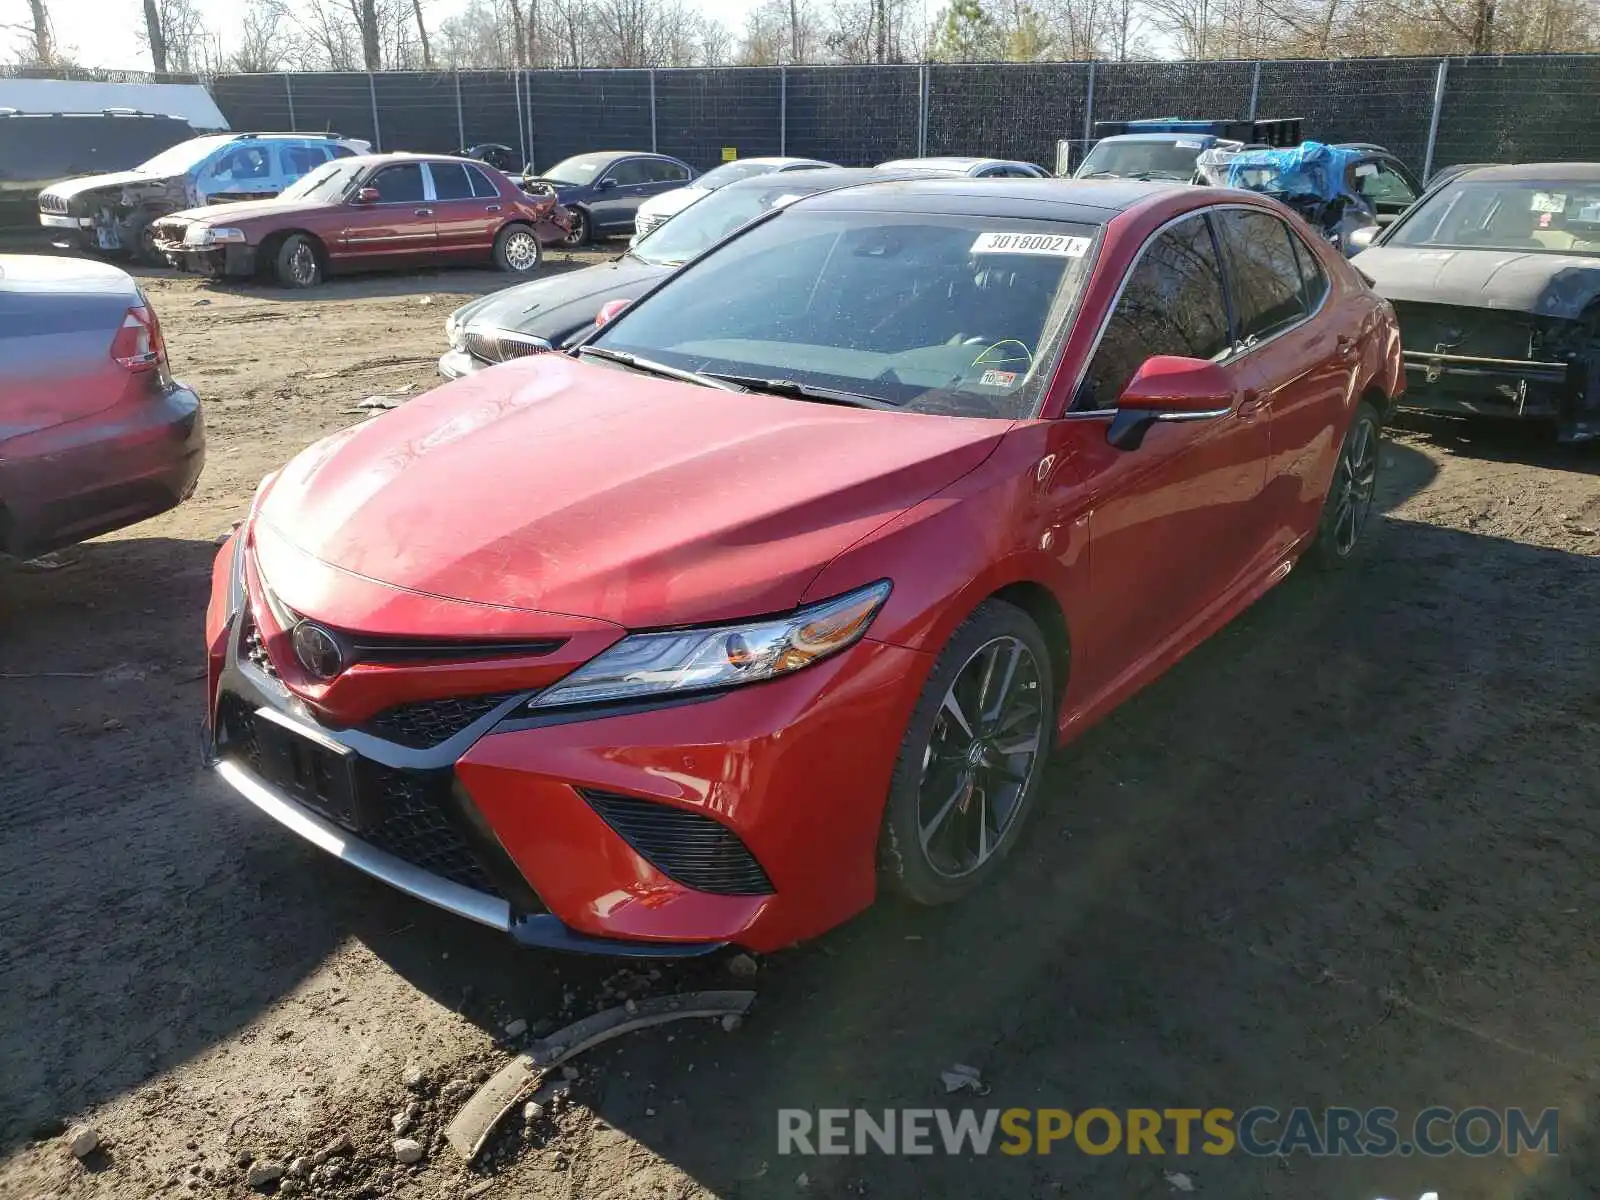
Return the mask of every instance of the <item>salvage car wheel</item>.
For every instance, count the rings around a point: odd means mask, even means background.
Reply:
[[[585,211],[581,209],[575,208],[571,210],[572,223],[567,236],[563,239],[563,244],[569,247],[580,247],[588,243],[590,235],[589,220]]]
[[[494,245],[494,258],[496,266],[502,271],[513,273],[526,273],[539,268],[542,256],[540,244],[537,237],[531,229],[524,225],[511,225],[502,229],[497,236]]]
[[[296,234],[287,238],[278,250],[275,261],[275,278],[281,286],[295,288],[307,288],[315,286],[322,280],[322,266],[316,248],[309,239],[302,235]]]
[[[1017,607],[994,600],[985,602],[958,628],[937,661],[915,709],[895,767],[880,840],[880,870],[887,884],[919,904],[943,904],[959,899],[990,877],[1015,841],[1040,788],[1054,733],[1054,687],[1048,650],[1036,623]]]
[[[1369,521],[1374,500],[1381,448],[1381,428],[1377,412],[1368,402],[1361,402],[1344,440],[1326,499],[1317,537],[1311,555],[1313,561],[1324,567],[1336,566],[1350,559],[1356,550]]]

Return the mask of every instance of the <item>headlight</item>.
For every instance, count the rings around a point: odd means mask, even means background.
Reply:
[[[232,227],[212,227],[201,225],[191,225],[185,235],[185,243],[196,245],[212,245],[230,243],[245,243],[247,239],[243,231]]]
[[[635,634],[625,638],[528,703],[529,708],[537,709],[711,690],[774,678],[803,668],[849,647],[862,637],[890,593],[891,583],[887,579],[839,597],[806,607],[788,616],[736,625]]]
[[[463,324],[456,313],[452,313],[447,319],[445,325],[446,338],[451,349],[459,351],[465,349],[465,332]]]

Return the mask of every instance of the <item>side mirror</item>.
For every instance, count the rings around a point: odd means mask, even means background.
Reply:
[[[1386,216],[1381,214],[1377,218],[1379,224],[1371,226],[1363,226],[1352,231],[1347,237],[1348,253],[1352,255],[1370,247],[1381,229],[1395,220],[1397,216],[1391,215]]]
[[[596,327],[603,326],[612,320],[625,308],[630,304],[630,300],[623,298],[609,300],[599,310],[594,321]]]
[[[1183,421],[1211,419],[1225,415],[1231,410],[1234,397],[1233,383],[1226,371],[1213,362],[1178,356],[1154,356],[1144,362],[1119,398],[1116,415],[1107,433],[1107,442],[1120,450],[1138,449],[1148,429],[1157,421]]]
[[[361,204],[370,204],[379,202],[381,198],[381,194],[377,188],[371,187],[362,187],[355,196],[355,202]]]
[[[603,192],[611,190],[616,187],[616,180],[610,177],[599,180],[595,185],[596,192]]]

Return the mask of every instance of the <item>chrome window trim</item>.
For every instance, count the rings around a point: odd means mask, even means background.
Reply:
[[[1242,210],[1263,214],[1278,221],[1290,235],[1299,238],[1299,234],[1276,214],[1254,205],[1231,203],[1218,203],[1183,213],[1163,223],[1149,235],[1126,270],[1100,324],[1085,360],[1068,393],[1068,410],[1061,413],[1062,417],[1104,416],[1119,411],[1114,407],[1074,411],[1070,408],[1098,352],[1104,334],[1120,303],[1129,280],[1154,242],[1169,229],[1187,219],[1226,209]],[[1318,305],[1299,320],[1276,331],[1269,337],[1245,343],[1232,344],[1228,353],[1212,360],[1221,365],[1230,365],[1316,317],[1326,307],[1334,282],[1328,277],[1328,285]],[[1230,324],[1231,320],[1231,291],[1218,234],[1212,229],[1212,237],[1218,251],[1219,268],[1223,271],[1224,302],[1230,302]],[[1318,261],[1317,265],[1326,277],[1326,268]],[[1232,328],[1228,333],[1232,342]]]

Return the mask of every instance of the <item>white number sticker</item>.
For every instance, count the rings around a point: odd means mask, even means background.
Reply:
[[[1090,238],[1057,235],[987,232],[979,235],[971,249],[972,254],[997,254],[1004,253],[1042,255],[1075,258],[1085,256],[1090,244]]]
[[[1534,193],[1530,205],[1531,211],[1543,213],[1559,213],[1564,212],[1567,201],[1567,195],[1559,193]]]
[[[1378,168],[1376,164],[1360,164],[1355,169],[1355,175],[1358,177],[1367,177],[1374,176],[1378,173]]]

